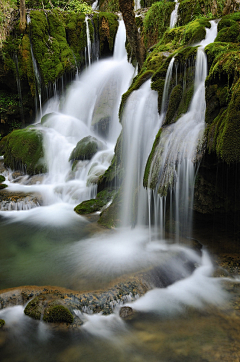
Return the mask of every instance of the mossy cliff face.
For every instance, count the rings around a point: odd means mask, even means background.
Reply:
[[[26,173],[31,175],[39,173],[46,172],[46,168],[44,164],[44,157],[42,143],[42,134],[34,129],[30,127],[22,130],[16,130],[9,134],[8,136],[4,137],[0,143],[0,153],[4,153],[4,165],[11,168],[13,170],[22,170]]]
[[[218,35],[215,43],[209,45],[206,49],[208,60],[209,75],[206,81],[206,99],[207,105],[206,118],[207,128],[206,132],[207,148],[207,156],[210,151],[208,163],[215,162],[218,166],[213,166],[213,174],[212,181],[216,177],[217,167],[226,167],[231,169],[232,165],[239,161],[239,122],[240,118],[239,93],[239,26],[240,22],[238,12],[223,17],[224,10],[226,13],[226,4],[222,1],[204,1],[200,2],[184,0],[180,1],[178,21],[177,26],[173,29],[166,29],[163,33],[146,21],[150,16],[145,18],[145,32],[153,31],[155,38],[151,36],[152,42],[147,45],[151,47],[139,75],[134,78],[129,90],[123,95],[120,110],[120,119],[129,95],[136,90],[148,79],[152,79],[152,88],[158,92],[159,114],[162,106],[162,98],[166,74],[170,61],[174,55],[173,79],[170,83],[169,92],[165,112],[164,127],[178,120],[180,116],[188,110],[192,97],[194,88],[195,66],[196,53],[197,49],[194,45],[200,42],[206,36],[206,28],[210,27],[209,19],[222,16],[218,26]],[[223,190],[219,189],[219,193],[213,197],[213,192],[208,198],[203,195],[208,189],[207,185],[211,180],[205,183],[200,167],[199,176],[204,187],[197,183],[196,196],[199,205],[194,208],[201,213],[212,213],[219,209],[223,212],[228,212],[225,206],[233,198],[229,197],[227,202]],[[105,186],[103,180],[111,179],[114,168],[118,170],[118,175],[123,175],[124,171],[121,159],[121,148],[117,148],[112,164],[100,180],[99,187]],[[117,211],[113,208],[122,201],[116,198],[109,209],[103,212],[105,226],[117,225]],[[148,177],[151,164],[160,139],[163,135],[160,129],[154,144],[146,166],[143,186],[148,187]],[[119,137],[119,145],[122,141],[122,136]],[[214,198],[218,200],[214,205]],[[121,186],[121,177],[118,185]],[[158,8],[156,3],[151,10],[155,7]],[[204,206],[206,199],[208,204]],[[145,40],[149,41],[147,35]],[[153,183],[151,187],[156,187]],[[159,24],[160,27],[165,24]]]
[[[51,92],[46,92],[47,87],[51,86],[52,83],[56,83],[64,75],[66,80],[76,72],[76,68],[82,69],[86,65],[85,56],[85,49],[87,44],[85,15],[81,13],[75,13],[72,11],[63,11],[59,9],[51,10],[32,10],[29,14],[31,20],[23,34],[19,28],[19,23],[18,12],[13,17],[11,25],[11,30],[0,50],[0,116],[1,120],[0,127],[0,133],[2,136],[32,120],[35,108],[35,104],[34,100],[38,91],[33,66],[31,51],[31,45],[41,79],[41,92],[42,102],[44,102]],[[98,54],[101,58],[112,54],[116,35],[118,27],[118,18],[116,14],[100,12],[90,16],[88,20],[91,41],[96,44]]]
[[[225,17],[220,21],[218,26],[219,30],[215,43],[209,45],[206,49],[210,69],[206,82],[206,101],[207,105],[206,114],[206,122],[208,126],[206,131],[207,143],[207,149],[209,153],[215,153],[220,160],[229,164],[233,163],[240,162],[240,82],[239,78],[240,74],[239,36],[240,24],[240,13],[236,13]]]

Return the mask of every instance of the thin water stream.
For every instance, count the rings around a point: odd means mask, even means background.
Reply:
[[[234,303],[227,305],[229,298],[221,278],[213,278],[214,266],[208,252],[204,249],[202,254],[190,248],[159,237],[153,233],[149,243],[148,214],[148,192],[141,186],[146,161],[156,134],[161,124],[165,109],[163,105],[160,117],[157,111],[157,94],[150,89],[150,80],[129,97],[123,116],[125,171],[122,216],[124,229],[107,232],[99,231],[95,224],[73,212],[74,205],[96,195],[96,186],[90,182],[94,176],[104,172],[110,164],[115,143],[122,129],[117,119],[121,96],[128,88],[134,73],[133,67],[128,63],[125,48],[125,26],[120,22],[113,58],[92,64],[73,82],[64,99],[52,98],[43,110],[43,114],[48,115],[42,125],[38,118],[35,125],[44,133],[44,143],[48,173],[39,184],[29,185],[22,179],[23,183],[11,182],[11,171],[6,174],[10,191],[34,192],[42,194],[43,206],[23,211],[0,211],[1,240],[0,267],[0,289],[25,285],[55,285],[82,291],[104,288],[121,276],[168,264],[168,270],[181,274],[183,278],[165,288],[156,288],[129,304],[136,312],[131,320],[125,321],[119,317],[118,307],[111,316],[85,314],[85,323],[80,329],[70,330],[53,329],[43,322],[33,320],[23,314],[24,306],[18,306],[1,310],[0,315],[6,322],[6,329],[0,330],[1,362],[26,361],[87,361],[175,361],[207,361],[212,362],[221,360],[235,361],[238,356],[236,348],[227,346],[226,339],[239,343],[239,328],[232,329],[232,324],[240,318],[234,309]],[[78,140],[93,135],[104,143],[105,149],[97,153],[92,160],[79,162],[77,170],[73,173],[69,157]],[[109,123],[109,132],[103,137],[93,120],[107,112]],[[196,74],[196,89],[203,94],[205,69],[197,64],[204,72],[199,78]],[[165,93],[168,98],[168,78],[172,76],[173,59],[167,73]],[[232,311],[227,321],[229,329],[224,328],[226,320],[225,310]],[[137,214],[133,216],[131,211],[133,203],[137,203]],[[195,265],[195,270],[189,274],[188,261]],[[177,263],[174,255],[181,255],[184,262]],[[137,188],[138,200],[131,198]],[[128,229],[131,224],[137,224],[136,229]],[[205,53],[200,49],[200,57]],[[107,102],[108,107],[103,109]]]

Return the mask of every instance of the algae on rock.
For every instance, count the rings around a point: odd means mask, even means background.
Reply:
[[[4,154],[4,165],[11,168],[12,170],[17,169],[23,170],[27,173],[31,175],[46,172],[46,167],[44,161],[44,156],[42,142],[42,133],[34,128],[29,126],[28,128],[21,130],[16,130],[4,137],[0,143],[0,149]]]

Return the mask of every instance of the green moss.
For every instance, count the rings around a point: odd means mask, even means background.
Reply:
[[[70,156],[69,161],[82,160],[89,160],[100,150],[104,149],[104,144],[98,140],[94,137],[90,136],[86,136],[88,137],[85,137],[77,143],[76,147],[73,150]]]
[[[31,174],[41,173],[45,171],[45,166],[43,160],[42,134],[33,128],[29,127],[22,130],[16,130],[11,133],[3,139],[0,143],[0,148],[2,147],[4,154],[4,165],[13,169],[24,169],[26,173]]]
[[[5,184],[2,184],[1,182],[0,186],[0,190],[3,189],[7,188],[9,186]]]
[[[240,162],[240,81],[238,80],[234,86],[232,92],[232,96],[227,109],[222,109],[219,114],[214,120],[212,124],[208,126],[207,132],[208,140],[208,148],[209,152],[216,152],[219,157],[224,161],[229,164],[231,163]]]
[[[122,200],[122,188],[120,188],[113,198],[113,201],[109,207],[102,212],[98,221],[99,224],[109,229],[114,228],[120,225],[119,212],[120,207]]]
[[[144,174],[143,182],[143,186],[147,188],[149,186],[148,181],[149,183],[149,175],[151,167],[152,162],[155,154],[156,149],[160,141],[162,130],[162,128],[160,128],[156,137],[150,154],[147,161]]]
[[[100,52],[100,53],[104,54],[102,53],[106,52],[106,45],[107,43],[108,51],[112,52],[113,50],[115,39],[116,36],[119,23],[118,22],[118,16],[115,14],[105,12],[101,12],[97,14],[94,14],[93,18],[94,24],[95,22],[95,27],[99,29]]]
[[[0,329],[5,325],[5,321],[2,319],[0,319]]]
[[[191,22],[192,21],[197,17],[201,15],[202,15],[202,13],[200,1],[186,0],[184,0],[180,2],[178,10],[178,18],[177,25],[180,26],[184,25]]]
[[[0,183],[1,183],[5,181],[5,177],[2,175],[0,175]]]
[[[64,17],[62,13],[56,9],[55,9],[45,15],[44,11],[31,11],[31,21],[30,25],[31,31],[31,37],[34,55],[35,57],[44,83],[53,82],[58,78],[63,75],[64,72],[69,71],[75,68],[75,62],[72,51],[69,46],[66,39],[66,33],[64,25]]]
[[[104,190],[97,194],[96,199],[92,199],[84,201],[80,204],[75,207],[74,210],[77,213],[81,215],[84,215],[93,213],[101,210],[112,198],[115,192],[116,191]]]
[[[69,310],[65,307],[60,305],[56,305],[45,309],[43,319],[43,321],[50,323],[62,323],[60,322],[66,323],[70,323],[70,325],[73,321],[73,316]]]
[[[30,317],[37,320],[40,320],[41,318],[42,311],[40,307],[40,301],[41,303],[43,298],[39,299],[39,297],[36,297],[30,301],[25,308],[24,311],[25,314]]]
[[[232,42],[239,43],[240,39],[240,27],[239,23],[232,21],[230,22],[234,23],[231,26],[227,27],[225,26],[219,31],[215,41],[224,42]]]
[[[170,95],[169,103],[168,108],[166,115],[165,124],[169,124],[173,122],[174,121],[174,117],[176,114],[180,103],[183,95],[183,91],[182,86],[178,84],[178,85],[174,87]]]
[[[101,210],[104,205],[104,203],[100,200],[94,199],[90,199],[92,200],[88,200],[84,201],[80,204],[75,207],[74,210],[76,213],[81,215],[90,214],[98,211]]]
[[[150,79],[153,74],[153,70],[149,70],[139,74],[138,76],[134,78],[132,84],[126,93],[123,94],[121,104],[119,110],[119,117],[121,118],[123,111],[125,105],[128,98],[132,92],[139,89],[143,83]]]
[[[174,8],[174,3],[163,0],[164,1],[154,3],[148,11],[145,17],[143,22],[143,26],[144,42],[146,47],[148,48],[157,43],[169,26],[171,13]]]
[[[99,3],[99,10],[103,12],[119,12],[119,4],[118,0],[100,0]]]

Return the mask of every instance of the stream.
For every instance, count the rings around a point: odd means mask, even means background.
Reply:
[[[83,292],[107,288],[118,278],[167,264],[170,271],[180,274],[182,278],[163,288],[154,288],[141,297],[129,298],[127,305],[135,311],[131,319],[125,321],[118,315],[121,304],[116,307],[113,314],[107,315],[83,313],[84,324],[81,328],[65,330],[31,318],[24,314],[24,306],[15,306],[0,310],[0,318],[5,320],[6,326],[0,330],[0,348],[1,362],[81,361],[186,362],[238,361],[240,341],[239,286],[238,279],[220,272],[216,273],[216,262],[209,251],[203,247],[202,252],[189,246],[189,239],[181,237],[181,230],[177,230],[174,237],[166,233],[164,227],[164,199],[155,193],[152,199],[142,185],[143,174],[146,162],[156,135],[163,121],[165,103],[159,116],[157,109],[157,93],[150,88],[149,80],[129,97],[123,114],[124,152],[123,157],[125,168],[121,214],[122,225],[119,229],[106,231],[93,220],[80,216],[73,212],[74,207],[81,202],[96,196],[97,188],[93,181],[109,167],[114,153],[114,148],[122,128],[119,122],[118,113],[122,94],[127,91],[135,74],[134,68],[128,63],[125,47],[126,37],[124,23],[120,21],[113,57],[91,63],[89,54],[91,45],[88,41],[88,67],[74,81],[62,97],[54,96],[41,110],[44,120],[36,119],[35,126],[43,132],[45,156],[49,173],[32,185],[24,175],[13,183],[12,170],[4,172],[9,191],[41,194],[42,206],[27,207],[22,204],[17,211],[13,205],[8,211],[0,211],[1,244],[0,263],[0,289],[4,289],[27,285],[51,285]],[[217,25],[211,21],[211,29],[207,31],[206,39],[199,44],[193,100],[187,113],[171,126],[166,146],[160,146],[167,176],[159,173],[159,183],[173,171],[185,188],[177,182],[173,191],[175,219],[183,218],[184,227],[190,232],[186,235],[192,237],[192,217],[187,213],[179,215],[177,208],[183,198],[188,199],[187,210],[192,197],[189,187],[195,176],[192,163],[196,150],[198,138],[204,131],[205,101],[204,84],[207,73],[204,47],[215,39]],[[104,144],[104,149],[96,153],[90,161],[80,161],[74,173],[68,158],[78,141],[87,136],[94,136]],[[107,104],[109,112],[109,129],[104,138],[98,128],[94,126],[94,120]],[[133,191],[138,187],[137,214],[133,223],[132,217]],[[169,66],[166,81],[172,76],[173,59]],[[187,261],[195,265],[193,272],[189,273]],[[179,254],[185,262],[177,263],[174,256]],[[166,101],[169,95],[166,85],[163,97]],[[183,142],[188,148],[188,157],[185,157],[186,149],[181,148]],[[155,213],[151,216],[151,208],[155,208]],[[180,165],[172,170],[177,161]],[[204,237],[198,239],[204,244]]]

